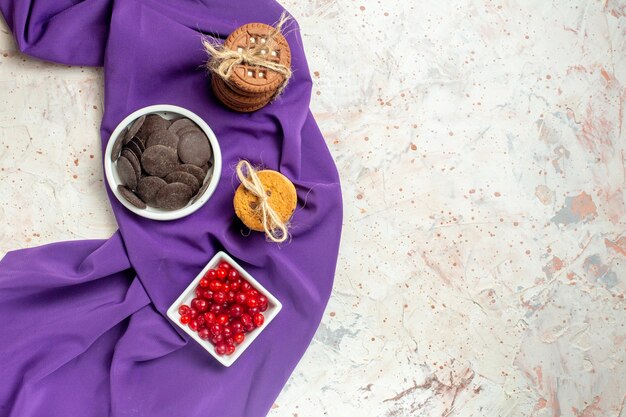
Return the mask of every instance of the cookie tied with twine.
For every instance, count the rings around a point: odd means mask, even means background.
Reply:
[[[241,183],[235,193],[234,204],[235,213],[248,228],[257,231],[264,231],[269,240],[276,243],[284,242],[288,237],[288,223],[295,210],[297,203],[297,195],[295,187],[289,179],[277,171],[269,170],[257,171],[248,161],[242,160],[237,165],[236,172]]]
[[[240,27],[228,36],[221,46],[215,39],[205,38],[202,42],[205,49],[209,56],[206,66],[211,75],[211,83],[214,94],[225,105],[233,110],[241,112],[251,112],[263,107],[272,101],[283,92],[292,76],[290,48],[282,32],[290,18],[284,12],[275,27],[261,23],[251,23]]]

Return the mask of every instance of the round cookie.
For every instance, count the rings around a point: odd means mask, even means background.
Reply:
[[[275,31],[274,27],[261,23],[250,23],[240,27],[230,34],[224,42],[224,46],[232,50],[262,48],[267,51],[268,61],[279,63],[287,67],[291,66],[291,55],[289,45],[281,33],[275,33],[273,40],[268,36]],[[235,66],[230,79],[235,89],[243,94],[250,93],[256,94],[270,92],[274,92],[284,80],[283,75],[265,68],[244,64],[240,64]]]
[[[268,104],[273,98],[273,93],[262,96],[261,100],[257,101],[241,95],[232,90],[223,80],[215,76],[211,76],[211,82],[212,88],[215,95],[224,105],[232,110],[243,113],[256,111]]]
[[[295,187],[289,179],[277,171],[269,170],[264,170],[256,172],[268,196],[268,202],[270,206],[284,223],[288,222],[296,208],[297,202],[297,195]],[[263,225],[260,213],[258,209],[258,198],[250,192],[241,184],[235,192],[233,201],[235,213],[248,228],[257,231],[264,231]]]
[[[245,95],[238,92],[233,89],[232,86],[227,83],[222,79],[218,77],[214,77],[217,84],[221,84],[219,87],[225,92],[229,99],[235,103],[244,107],[249,107],[268,103],[274,96],[275,92],[273,91],[256,95]]]

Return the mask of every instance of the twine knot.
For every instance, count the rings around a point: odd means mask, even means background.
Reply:
[[[270,60],[271,55],[269,52],[278,48],[276,37],[280,34],[283,27],[289,20],[289,16],[283,11],[279,21],[268,34],[265,44],[261,45],[246,45],[245,47],[234,50],[227,48],[222,44],[217,44],[215,39],[203,38],[202,43],[209,56],[206,66],[208,70],[228,82],[233,72],[237,66],[243,64],[265,68],[266,69],[282,75],[283,79],[276,92],[274,98],[280,95],[287,85],[292,75],[292,71],[290,67]]]

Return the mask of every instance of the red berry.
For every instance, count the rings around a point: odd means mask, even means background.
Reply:
[[[230,289],[235,292],[239,291],[241,286],[241,281],[240,279],[237,279],[229,281],[230,285]]]
[[[214,335],[218,335],[221,334],[222,330],[222,326],[221,325],[217,323],[212,323],[209,328],[210,332]]]
[[[223,311],[223,309],[222,305],[218,304],[212,304],[210,307],[210,312],[211,312],[217,315]]]
[[[194,291],[196,297],[202,297],[202,295],[204,291],[204,289],[199,286],[197,286]]]
[[[252,316],[246,313],[245,313],[241,315],[240,320],[241,324],[245,326],[249,324],[252,324]]]
[[[222,335],[221,334],[219,335],[212,335],[210,339],[213,344],[215,345],[219,343],[223,342],[224,339]]]
[[[184,304],[179,307],[178,311],[181,316],[189,314],[190,310],[190,307]]]
[[[231,316],[234,317],[239,317],[243,314],[244,310],[244,309],[241,305],[237,304],[235,304],[231,306],[229,311]]]
[[[215,313],[211,312],[207,312],[203,315],[206,324],[211,324],[215,322],[216,317]]]
[[[223,286],[223,283],[220,281],[216,279],[209,281],[209,286],[210,290],[216,292],[222,290]]]
[[[195,319],[197,321],[198,325],[198,327],[200,327],[204,325],[206,323],[205,318],[203,314],[199,314]]]
[[[229,290],[227,294],[226,292],[226,301],[230,303],[234,302],[236,292],[235,294],[235,292],[231,290],[230,292]]]
[[[189,315],[184,315],[180,317],[179,321],[183,324],[188,324],[191,320],[191,316]]]
[[[237,270],[233,269],[231,269],[228,273],[228,279],[232,281],[233,281],[239,278],[239,273]]]
[[[245,305],[247,300],[247,298],[246,294],[242,292],[239,292],[235,294],[235,298],[234,301],[238,304]]]
[[[206,278],[210,280],[215,279],[216,279],[216,270],[214,269],[210,269],[205,275]]]
[[[198,313],[198,311],[194,308],[192,307],[190,310],[189,314],[188,315],[192,318],[193,318],[197,317]]]
[[[244,329],[243,325],[242,324],[239,320],[233,320],[231,324],[230,325],[231,331],[232,329],[233,334],[243,333]]]
[[[204,299],[200,298],[196,298],[192,300],[191,304],[194,309],[195,309],[199,312],[205,312],[208,308],[208,302]]]
[[[249,290],[253,288],[252,287],[251,284],[244,280],[243,280],[241,284],[241,290],[244,291],[244,292]]]
[[[222,329],[222,334],[224,338],[228,338],[232,337],[234,333],[232,331],[230,327],[226,326]]]
[[[236,333],[233,337],[234,342],[237,344],[241,344],[245,339],[245,335],[242,333]]]
[[[266,296],[262,294],[259,294],[257,298],[259,302],[259,306],[267,306],[268,302],[268,300]]]
[[[251,289],[246,291],[246,294],[248,298],[256,298],[260,295],[258,291],[254,289]]]
[[[234,344],[227,344],[226,347],[226,354],[229,355],[233,354],[235,352],[235,348]]]
[[[218,269],[230,270],[232,267],[229,263],[224,261],[225,262],[221,262],[218,266]]]
[[[216,273],[217,278],[221,280],[225,279],[227,275],[227,270],[225,269],[221,269],[221,268],[217,270]]]
[[[261,311],[259,307],[251,307],[253,308],[248,308],[247,312],[252,316],[253,316]]]
[[[222,291],[226,293],[228,293],[229,292],[231,288],[230,284],[225,282],[226,283],[223,283],[222,287]]]
[[[207,288],[209,286],[209,282],[210,282],[208,279],[203,277],[204,278],[201,278],[199,282],[199,286],[203,288]]]
[[[229,320],[229,316],[227,314],[223,313],[221,314],[219,314],[216,318],[216,322],[222,325],[223,325],[227,324]]]
[[[219,304],[223,304],[226,299],[226,295],[225,293],[221,291],[218,291],[214,293],[213,298],[215,302]]]
[[[255,327],[254,323],[249,323],[244,325],[244,329],[247,333],[248,332],[252,331]]]
[[[264,318],[263,314],[259,313],[258,313],[253,316],[253,321],[255,326],[258,327],[262,326],[264,322]]]
[[[246,303],[247,306],[251,308],[255,308],[259,306],[259,302],[257,298],[255,297],[248,297]]]
[[[209,289],[203,289],[202,294],[201,292],[201,297],[209,301],[213,299],[213,291],[212,291]]]
[[[210,330],[205,327],[204,327],[200,329],[199,328],[198,333],[199,337],[204,340],[208,340],[210,337]]]
[[[218,343],[215,348],[216,352],[218,355],[222,355],[226,354],[227,350],[227,345],[224,343]]]
[[[199,326],[197,319],[192,319],[188,324],[189,328],[195,331],[197,331]],[[203,316],[198,316],[201,317]]]

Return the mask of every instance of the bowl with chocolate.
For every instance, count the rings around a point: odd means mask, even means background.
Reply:
[[[125,118],[114,130],[108,142],[104,157],[105,173],[109,185],[116,198],[129,210],[145,218],[164,221],[178,219],[193,213],[205,204],[216,189],[220,177],[222,160],[220,148],[216,136],[204,120],[194,113],[181,107],[170,105],[154,105],[137,110]]]

